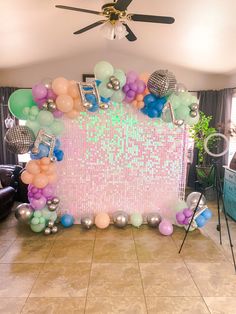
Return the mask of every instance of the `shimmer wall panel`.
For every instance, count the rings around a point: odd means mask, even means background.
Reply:
[[[83,215],[104,212],[111,213],[118,210],[123,210],[129,213],[136,212],[147,213],[159,210],[161,214],[167,218],[171,218],[171,205],[175,199],[183,198],[185,183],[187,131],[183,128],[177,128],[170,124],[163,123],[160,119],[153,120],[123,105],[116,104],[108,110],[92,114],[83,113],[77,120],[65,120],[65,132],[61,140],[65,156],[64,160],[58,163],[58,176],[57,193],[61,200],[61,210],[72,214],[76,219]]]

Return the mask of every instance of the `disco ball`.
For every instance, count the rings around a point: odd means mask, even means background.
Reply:
[[[148,90],[153,94],[159,97],[163,97],[175,91],[177,82],[175,76],[172,72],[170,72],[167,70],[158,70],[151,74],[147,83]]]
[[[35,138],[34,134],[32,130],[26,126],[14,126],[14,127],[10,129],[7,131],[4,139],[6,144],[7,149],[13,153],[18,154],[24,154],[30,151],[30,150],[34,143],[35,139]]]

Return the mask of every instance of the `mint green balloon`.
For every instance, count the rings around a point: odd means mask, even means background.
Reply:
[[[40,221],[38,217],[33,217],[31,221],[32,226],[33,225],[35,225],[39,224]]]
[[[62,134],[64,130],[64,125],[63,121],[56,119],[54,119],[54,121],[50,127],[51,131],[51,133],[55,135],[56,136],[58,136]]]
[[[34,224],[30,224],[30,227],[33,232],[39,233],[43,231],[45,229],[46,225],[45,223],[41,224],[40,223],[35,225]]]
[[[34,217],[38,217],[38,218],[42,217],[41,211],[35,211],[34,213]]]
[[[54,117],[52,113],[48,111],[43,111],[45,110],[41,111],[40,111],[37,117],[37,120],[40,126],[50,126],[54,121]]]
[[[111,98],[112,101],[119,103],[121,103],[125,97],[125,95],[122,90],[120,90],[115,92],[114,92]]]
[[[173,93],[168,97],[167,101],[171,104],[173,109],[177,109],[181,104],[181,97],[177,94]]]
[[[138,228],[142,225],[143,219],[141,214],[139,213],[132,213],[130,217],[130,221],[133,226]]]
[[[54,210],[53,212],[49,211],[47,207],[46,207],[44,208],[43,208],[41,212],[43,216],[46,221],[51,220],[56,221],[57,217],[57,214]]]
[[[177,202],[173,204],[173,211],[176,213],[183,210],[184,208],[188,208],[187,204],[186,202],[182,200],[178,200]]]
[[[31,107],[36,105],[33,99],[32,92],[32,90],[30,89],[18,89],[10,95],[8,105],[9,109],[12,114],[12,115],[21,120],[27,120],[28,118],[27,114],[24,113],[24,109],[27,108],[31,108]]]
[[[100,96],[105,97],[103,98],[108,98],[112,96],[114,92],[114,90],[112,89],[108,89],[107,86],[108,80],[106,80],[100,84],[98,88],[98,89]]]
[[[40,128],[40,126],[37,121],[35,121],[27,120],[26,122],[26,126],[30,128],[37,137],[38,132]]]
[[[122,87],[125,85],[126,81],[126,76],[124,72],[125,71],[123,71],[120,69],[116,69],[113,75],[119,80],[121,88]]]
[[[113,75],[114,71],[114,69],[112,65],[108,62],[104,61],[101,61],[96,64],[94,68],[94,72],[96,79],[103,81],[104,80],[108,78]]]
[[[184,120],[189,117],[190,113],[190,109],[189,107],[185,105],[183,105],[179,106],[175,111],[174,109],[174,113],[175,119],[180,120]]]
[[[193,117],[190,116],[185,119],[185,123],[189,125],[189,126],[193,126],[194,124],[198,123],[198,122],[200,118],[199,113],[197,116],[193,118]]]

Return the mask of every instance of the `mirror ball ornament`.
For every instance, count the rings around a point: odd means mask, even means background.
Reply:
[[[7,149],[13,153],[18,154],[24,154],[30,151],[31,147],[34,145],[35,137],[35,136],[32,130],[26,126],[15,126],[13,127],[7,131],[4,139],[6,144]]]
[[[170,72],[167,70],[158,70],[151,74],[151,75],[148,80],[147,85],[148,90],[153,94],[159,97],[163,97],[175,91],[177,82],[175,76],[172,72]]]
[[[125,227],[128,223],[128,214],[126,212],[122,211],[115,211],[117,212],[113,213],[113,221],[115,226],[119,228],[121,228]]]
[[[86,217],[82,217],[81,220],[81,226],[86,229],[91,229],[94,224],[93,218],[88,216],[84,216]]]
[[[193,192],[189,194],[186,200],[187,206],[192,209],[192,208],[196,207],[197,204],[200,196],[202,194],[199,192]],[[201,207],[205,205],[206,205],[206,199],[204,195],[202,195],[201,200],[199,204],[199,207]]]
[[[148,214],[147,218],[147,222],[150,227],[154,228],[158,227],[158,226],[162,220],[162,219],[159,213],[151,213],[149,214]]]
[[[32,218],[33,214],[33,209],[28,203],[25,203],[21,204],[16,207],[15,214],[16,219],[21,222],[28,223],[31,218]]]

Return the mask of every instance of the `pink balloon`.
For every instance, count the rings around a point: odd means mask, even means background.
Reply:
[[[179,224],[183,224],[184,219],[185,221],[185,216],[182,211],[180,213],[179,211],[176,215],[176,220]]]
[[[183,215],[184,214],[186,218],[190,218],[193,214],[193,211],[191,209],[187,208],[186,207],[183,211]]]
[[[53,115],[55,118],[59,118],[63,116],[65,114],[61,111],[56,109],[53,113]]]
[[[48,89],[47,92],[47,99],[51,99],[55,101],[57,97],[57,96],[52,89]]]
[[[145,91],[146,87],[146,85],[143,81],[139,80],[137,84],[137,91],[140,95],[141,94]]]
[[[138,86],[136,82],[132,83],[130,83],[129,86],[132,91],[136,92],[138,90]]]
[[[131,100],[132,97],[132,101],[133,100],[136,94],[133,90],[129,90],[127,94],[127,98],[128,96]]]
[[[188,225],[190,221],[190,218],[185,218],[183,222],[184,225]]]
[[[31,186],[32,188],[31,189],[32,193],[37,193],[39,189],[35,187],[32,187],[32,184]]]
[[[32,94],[35,99],[42,99],[46,97],[47,95],[47,89],[44,85],[39,83],[39,84],[34,85],[32,88]]]
[[[39,199],[40,199],[42,195],[40,194],[42,193],[38,192],[34,194],[33,197],[38,200]]]
[[[159,232],[163,235],[167,236],[172,234],[173,232],[173,225],[167,220],[162,220],[160,224],[159,225]]]
[[[126,83],[133,83],[138,79],[138,75],[137,73],[133,71],[129,71],[126,76],[127,76],[127,79]]]
[[[44,208],[46,204],[47,201],[45,197],[43,196],[42,195],[40,199],[38,199],[32,198],[31,201],[30,205],[36,210],[40,210]]]

